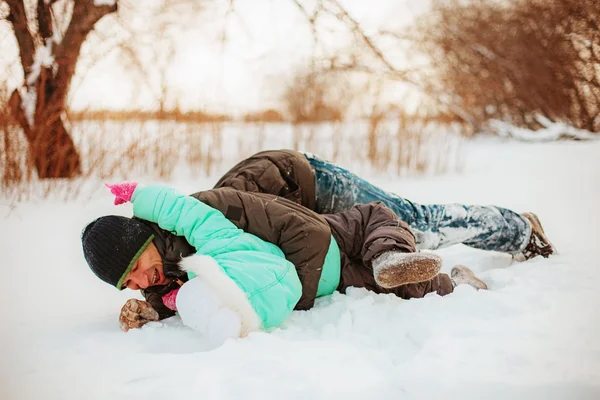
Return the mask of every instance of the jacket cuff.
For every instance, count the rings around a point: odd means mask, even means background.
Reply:
[[[251,332],[260,330],[262,326],[260,318],[252,306],[246,294],[223,270],[213,257],[197,254],[182,259],[179,264],[180,268],[191,276],[192,274],[201,279],[213,289],[225,306],[234,312],[239,315],[242,323],[240,337],[245,337]]]

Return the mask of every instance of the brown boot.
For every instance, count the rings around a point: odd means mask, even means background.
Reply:
[[[465,266],[461,265],[457,265],[451,269],[451,275],[452,283],[454,287],[462,284],[467,284],[478,290],[487,290],[488,288],[486,284],[482,280],[475,276],[472,270]]]
[[[390,251],[382,254],[373,260],[372,264],[375,281],[380,287],[388,289],[412,283],[417,283],[427,281],[433,279],[439,272],[442,265],[442,261],[440,257],[431,253],[405,253],[394,251]]]
[[[523,261],[528,260],[537,256],[541,256],[547,258],[551,255],[557,253],[556,249],[548,239],[538,218],[534,213],[526,213],[520,214],[529,221],[531,226],[532,230],[529,242],[523,251],[514,255],[513,258],[517,261]]]

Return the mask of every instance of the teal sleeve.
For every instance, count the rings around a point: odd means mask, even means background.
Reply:
[[[199,253],[213,257],[226,274],[245,292],[254,309],[262,320],[264,329],[277,326],[289,316],[302,294],[302,287],[294,265],[285,259],[283,252],[275,245],[264,241],[239,229],[220,212],[192,197],[181,194],[170,188],[158,185],[139,187],[135,190],[132,200],[135,216],[156,223],[163,229],[170,231],[179,236],[183,236]]]
[[[225,249],[231,246],[242,249],[246,243],[249,250],[255,240],[248,238],[245,242],[235,243],[244,232],[236,228],[222,213],[192,197],[181,194],[173,189],[159,185],[150,185],[142,188],[138,187],[134,192],[132,199],[134,215],[140,218],[156,223],[163,229],[170,231],[179,236],[184,236],[189,243],[200,253],[213,255],[219,253],[219,249]]]

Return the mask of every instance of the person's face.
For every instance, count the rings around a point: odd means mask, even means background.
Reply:
[[[145,289],[152,286],[168,284],[169,280],[164,276],[162,259],[155,245],[151,242],[134,264],[130,272],[123,280],[123,288],[127,287],[132,290]]]

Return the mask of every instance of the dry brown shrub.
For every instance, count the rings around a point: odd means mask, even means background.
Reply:
[[[286,120],[280,111],[272,109],[266,109],[268,110],[259,111],[247,114],[243,117],[243,121],[248,123],[263,122],[283,122]]]
[[[304,123],[310,123],[331,122],[340,121],[344,119],[349,104],[347,101],[344,83],[340,74],[330,73],[319,71],[304,71],[295,75],[292,81],[283,94],[281,99],[287,115],[290,121],[295,124]]]
[[[122,179],[169,180],[183,168],[185,176],[215,176],[243,158],[265,149],[290,148],[312,152],[361,173],[377,172],[395,174],[443,172],[456,169],[456,159],[460,149],[455,136],[440,134],[440,126],[403,114],[400,110],[393,110],[378,119],[375,143],[369,133],[375,125],[369,120],[315,124],[226,123],[192,124],[167,121],[81,121],[69,126],[82,157],[83,178],[72,180],[63,179],[39,180],[34,175],[16,182],[11,193],[3,191],[1,197],[16,200],[49,197],[70,199],[81,194],[97,193],[103,180],[117,181]],[[27,173],[27,144],[21,136],[20,147],[15,153],[20,173]],[[368,150],[372,142],[374,147]]]
[[[441,174],[462,169],[462,158],[461,145],[463,141],[464,125],[455,119],[440,115],[433,115],[426,113],[410,113],[398,106],[388,106],[386,107],[375,107],[368,119],[368,127],[364,146],[367,150],[366,160],[376,171],[389,172],[399,175],[418,174]]]
[[[470,124],[480,126],[490,119],[501,119],[515,125],[531,128],[541,127],[536,117],[540,115],[554,121],[566,122],[578,128],[596,132],[600,131],[600,11],[600,2],[593,0],[510,0],[502,2],[491,0],[438,0],[433,3],[432,12],[419,23],[418,49],[425,52],[432,61],[435,75],[428,77],[428,86],[433,93],[445,93],[445,102],[466,112]]]
[[[187,111],[183,111],[178,108],[170,110],[159,110],[155,111],[139,110],[80,110],[68,112],[69,118],[72,122],[87,121],[108,121],[106,120],[127,122],[134,121],[150,121],[154,120],[167,121],[172,121],[184,123],[200,123],[223,122],[232,120],[232,117],[224,114],[206,112],[199,110]]]

